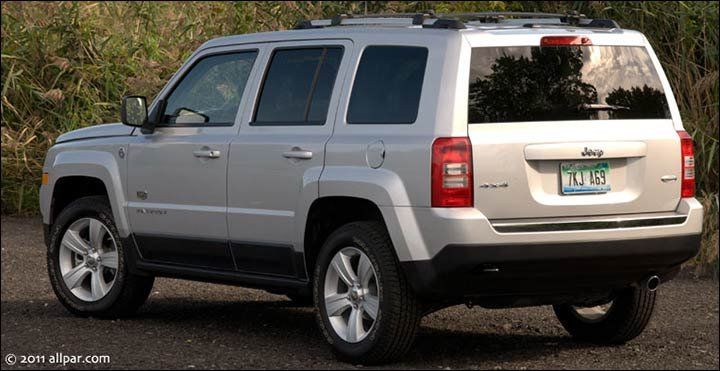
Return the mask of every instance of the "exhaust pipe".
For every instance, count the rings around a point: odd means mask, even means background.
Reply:
[[[645,280],[644,285],[648,290],[652,292],[656,290],[659,286],[660,284],[660,280],[658,276],[654,275],[649,277]]]

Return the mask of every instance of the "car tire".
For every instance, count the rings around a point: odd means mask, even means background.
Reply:
[[[101,318],[119,318],[132,314],[148,299],[155,277],[131,274],[128,266],[129,250],[135,248],[123,242],[118,233],[107,198],[100,196],[90,196],[75,200],[62,210],[51,227],[47,255],[47,268],[52,287],[60,302],[73,314],[86,317],[91,316]],[[100,231],[94,234],[99,237],[89,237],[95,231]],[[109,284],[108,277],[112,277]],[[82,253],[83,249],[89,252]]]
[[[322,333],[340,359],[355,364],[379,364],[398,359],[408,351],[412,344],[421,318],[420,306],[400,267],[391,241],[383,225],[377,222],[368,221],[350,223],[341,227],[329,236],[320,251],[314,273],[313,286],[314,299],[317,310],[317,321]],[[366,321],[371,319],[368,313],[375,313],[375,318],[363,338],[350,339],[351,335],[343,338],[342,331],[337,331],[332,323],[342,322],[347,314],[348,330],[353,316],[352,311],[356,307],[351,307],[341,315],[330,319],[326,297],[328,286],[331,293],[335,287],[333,281],[335,268],[331,267],[337,257],[346,252],[352,256],[348,260],[357,272],[370,269],[361,269],[359,260],[363,259],[367,268],[367,260],[371,263],[373,277],[366,285],[370,288],[365,291],[364,301],[357,306],[359,313],[361,331],[365,331]],[[357,274],[358,280],[362,280],[371,274]],[[348,288],[347,301],[352,299],[350,286]],[[337,285],[342,287],[344,282]],[[377,304],[372,306],[371,301]]]
[[[555,313],[564,328],[577,340],[587,342],[599,344],[622,344],[640,335],[650,321],[654,309],[656,297],[656,292],[640,287],[631,287],[623,290],[614,297],[608,309],[595,318],[579,313],[584,309],[565,304],[553,306]]]

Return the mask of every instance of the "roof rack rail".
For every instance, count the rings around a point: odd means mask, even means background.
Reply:
[[[344,20],[353,19],[361,20],[364,19],[369,21],[375,19],[412,19],[412,25],[423,25],[425,20],[435,18],[434,12],[431,10],[423,13],[397,13],[375,14],[368,14],[358,15],[351,13],[343,13],[336,15],[328,21],[326,20],[319,20],[317,24],[310,20],[302,20],[295,25],[294,29],[309,29],[348,25],[343,23]],[[383,23],[368,22],[364,24],[381,24]]]
[[[431,10],[423,13],[395,13],[373,14],[356,15],[352,13],[345,13],[337,15],[331,19],[331,26],[336,26],[340,25],[344,19],[360,19],[405,18],[412,18],[412,25],[422,25],[423,21],[428,18],[435,18],[434,11]]]
[[[304,20],[296,24],[295,29],[309,29],[363,24],[367,25],[394,24],[398,25],[400,23],[382,22],[383,19],[411,19],[411,25],[427,28],[454,29],[466,29],[466,22],[493,23],[509,22],[509,18],[515,18],[517,22],[527,19],[558,19],[559,23],[555,24],[546,22],[536,23],[529,22],[521,25],[525,27],[556,26],[565,26],[597,28],[621,28],[615,21],[607,19],[587,19],[585,15],[574,11],[563,13],[506,12],[449,13],[445,14],[436,14],[433,10],[420,13],[401,13],[356,15],[351,13],[347,13],[336,15],[330,20],[320,20],[316,21]],[[429,19],[436,19],[431,23],[425,23]],[[360,21],[365,19],[367,22]]]
[[[498,23],[508,18],[537,19],[548,19],[555,18],[559,19],[561,23],[566,23],[572,25],[579,25],[581,19],[585,19],[586,16],[576,11],[570,11],[572,12],[560,13],[521,12],[486,12],[466,13],[444,14],[438,14],[438,17],[443,18],[449,17],[469,21],[477,21],[483,23]]]
[[[577,27],[586,28],[605,29],[619,29],[621,28],[619,24],[613,20],[607,19],[594,19],[587,22],[581,22],[572,26]],[[568,23],[559,23],[555,24],[551,23],[526,23],[521,26],[528,28],[551,27],[559,28],[560,27],[567,27]]]

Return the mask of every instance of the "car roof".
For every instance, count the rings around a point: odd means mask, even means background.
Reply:
[[[366,37],[369,35],[376,35],[380,37],[384,35],[416,35],[421,32],[436,36],[457,37],[458,32],[453,30],[433,29],[424,29],[420,27],[390,27],[382,26],[372,27],[345,26],[341,27],[333,27],[313,29],[297,30],[288,30],[264,32],[221,37],[210,40],[203,45],[203,47],[217,47],[238,44],[289,41],[294,41],[318,39],[352,39],[356,37]]]
[[[558,18],[550,19],[508,19],[501,22],[487,22],[475,21],[460,23],[462,29],[432,27],[434,20],[425,20],[422,24],[416,23],[410,18],[397,18],[388,16],[375,18],[344,18],[342,23],[331,20],[306,21],[304,29],[283,30],[221,37],[210,40],[203,45],[200,49],[242,44],[322,39],[347,39],[390,36],[399,37],[404,35],[416,37],[420,34],[431,35],[432,39],[443,38],[456,38],[460,35],[469,36],[523,36],[552,34],[557,35],[590,34],[615,35],[620,38],[644,39],[642,35],[636,31],[622,29],[618,27],[596,27],[580,26],[557,22]],[[612,25],[617,26],[613,21]]]

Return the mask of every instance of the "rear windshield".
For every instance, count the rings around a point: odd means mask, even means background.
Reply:
[[[667,101],[660,80],[647,51],[644,47],[624,46],[586,46],[526,47],[491,47],[473,48],[471,64],[469,94],[469,123],[482,123],[573,120],[624,119],[664,119],[670,117]]]

